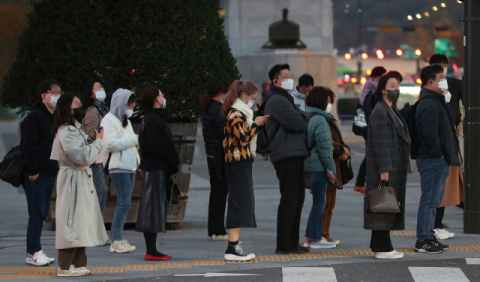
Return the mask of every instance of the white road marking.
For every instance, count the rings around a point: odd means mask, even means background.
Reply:
[[[333,268],[329,267],[282,267],[283,279],[284,282],[307,282],[311,281],[322,282],[337,282],[336,276]]]
[[[480,258],[466,258],[466,261],[467,265],[480,265]]]
[[[449,282],[469,282],[470,280],[468,279],[460,268],[433,267],[409,267],[409,269],[415,282],[432,282],[436,281]]]
[[[203,274],[177,274],[173,276],[182,277],[193,277],[197,276],[210,277],[220,277],[239,276],[252,276],[261,275],[259,274],[252,274],[226,273],[207,273]]]

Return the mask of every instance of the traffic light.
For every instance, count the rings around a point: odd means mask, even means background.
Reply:
[[[402,56],[403,54],[403,50],[399,49],[397,49],[396,52],[397,56]]]
[[[347,59],[347,60],[351,59],[351,54],[350,53],[346,53],[345,55],[345,59]]]
[[[415,51],[415,55],[417,56],[421,56],[422,54],[421,50],[420,49],[416,49]]]
[[[367,59],[368,57],[367,53],[362,53],[361,57],[363,58],[361,59]]]

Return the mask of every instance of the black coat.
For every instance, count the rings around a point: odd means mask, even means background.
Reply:
[[[225,118],[221,112],[222,104],[218,101],[211,99],[209,108],[207,110],[204,114],[202,120],[202,126],[206,152],[207,156],[214,156],[219,146],[222,142],[224,138],[224,134]]]
[[[177,173],[180,160],[177,151],[173,143],[172,135],[170,129],[166,123],[167,111],[166,109],[150,109],[144,116],[139,134],[139,139],[141,159],[140,169],[147,171],[155,171],[161,169],[167,170],[173,174]]]
[[[447,80],[449,91],[452,96],[450,101],[449,104],[452,110],[454,125],[458,126],[461,120],[462,115],[460,109],[459,102],[461,99],[464,105],[465,103],[463,100],[463,96],[462,81],[454,78],[451,78],[447,77]]]
[[[401,230],[405,229],[404,216],[405,218],[405,201],[407,174],[410,152],[410,138],[406,122],[395,107],[392,108],[383,100],[377,103],[371,115],[368,125],[367,152],[366,159],[367,160],[366,191],[364,203],[364,228],[370,230]],[[389,185],[395,189],[401,206],[401,214],[369,214],[366,212],[367,208],[367,201],[369,192],[377,188],[380,182],[380,173],[389,172]]]
[[[416,111],[415,119],[416,123],[416,128],[418,139],[421,143],[417,158],[421,159],[434,158],[438,159],[444,157],[450,166],[460,166],[458,155],[459,150],[456,139],[456,132],[454,126],[452,112],[451,108],[445,102],[444,96],[429,89],[423,89],[422,98],[419,102]],[[436,100],[441,103],[443,113],[439,114]]]
[[[45,176],[50,177],[56,176],[58,169],[58,161],[50,159],[53,144],[52,131],[54,116],[47,108],[43,102],[37,101],[21,124],[21,138],[20,147],[23,155],[26,161],[28,173],[32,176],[40,173]]]

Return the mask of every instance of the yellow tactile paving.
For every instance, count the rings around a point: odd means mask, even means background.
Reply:
[[[19,272],[21,268],[0,268],[0,274],[15,274]]]
[[[471,244],[467,246],[471,247],[473,249],[480,249],[480,244]]]
[[[354,256],[372,256],[375,254],[369,250],[351,250],[350,253]]]
[[[320,252],[320,255],[323,257],[353,257],[352,253],[348,252]]]
[[[158,268],[158,264],[144,264],[142,265],[125,265],[124,267],[124,271],[134,271],[153,270],[157,270]]]
[[[267,255],[265,256],[258,256],[258,260],[261,261],[290,261],[290,257],[286,255]]]
[[[305,253],[303,254],[289,254],[290,259],[322,259],[322,255],[321,257],[320,253]]]
[[[22,268],[15,277],[15,279],[34,278],[50,278],[53,274],[56,269],[56,267],[43,267],[41,268]]]
[[[227,263],[258,263],[258,259],[256,258],[252,259],[254,260],[244,261],[224,261]]]
[[[416,231],[391,231],[391,235],[394,236],[416,236]]]
[[[395,249],[396,251],[406,254],[414,254],[414,249],[413,247],[411,248],[407,248]]]
[[[195,266],[212,265],[225,265],[225,261],[223,260],[194,260],[193,262],[192,260],[192,265]]]
[[[192,267],[192,263],[190,262],[177,262],[179,263],[171,262],[165,262],[163,263],[159,263],[158,267],[161,268],[183,268]]]
[[[16,274],[1,274],[0,276],[0,280],[13,280],[15,278]]]
[[[473,248],[469,246],[449,246],[449,250],[458,251],[473,251]]]
[[[124,269],[123,267],[88,267],[88,269],[90,269],[92,273],[121,273],[125,270]]]

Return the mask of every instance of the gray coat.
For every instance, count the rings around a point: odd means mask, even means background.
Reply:
[[[405,227],[404,219],[405,211],[405,201],[407,172],[410,160],[410,138],[406,122],[395,107],[392,108],[383,100],[377,103],[371,115],[368,125],[367,152],[366,158],[367,162],[367,172],[366,191],[364,203],[364,228],[370,230],[403,230]],[[401,206],[401,214],[370,214],[366,213],[368,193],[379,186],[380,180],[380,173],[389,172],[389,185],[395,189]]]
[[[284,90],[276,87],[272,85],[269,93],[265,99],[265,103],[264,115],[271,115],[265,125],[268,137],[271,142],[270,160],[273,164],[280,160],[291,157],[305,157],[309,156],[304,137],[304,132],[306,131],[309,118],[307,114],[303,112],[294,105],[293,100],[290,94]]]

